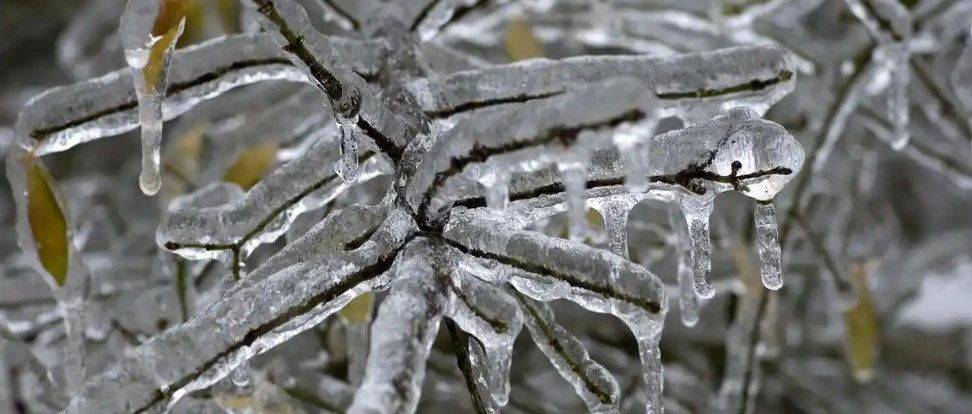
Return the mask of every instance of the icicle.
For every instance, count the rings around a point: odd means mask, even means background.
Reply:
[[[909,103],[908,92],[911,76],[909,61],[909,54],[905,45],[889,46],[888,63],[891,67],[891,82],[888,93],[888,115],[893,127],[893,139],[891,147],[895,150],[901,150],[908,144],[910,137],[908,129],[909,123]]]
[[[680,319],[683,325],[687,327],[692,327],[696,325],[699,319],[699,299],[694,290],[692,272],[691,267],[688,262],[688,255],[681,255],[677,270],[679,294],[679,305]]]
[[[638,199],[629,195],[622,195],[620,196],[611,197],[595,200],[591,200],[592,205],[600,213],[604,220],[608,241],[610,251],[622,257],[627,258],[629,257],[627,226],[630,211],[638,203]]]
[[[782,255],[778,231],[775,208],[771,201],[756,201],[754,214],[758,249],[761,264],[760,269],[762,283],[767,289],[776,290],[783,285],[782,266]]]
[[[676,246],[678,257],[677,273],[679,294],[679,298],[678,303],[679,307],[680,319],[683,325],[687,327],[692,327],[698,322],[699,316],[699,297],[694,293],[693,280],[690,259],[690,242],[685,222],[678,217],[677,212],[672,209],[669,214],[670,227],[676,238]]]
[[[509,174],[503,167],[497,166],[487,162],[483,167],[481,174],[478,179],[479,183],[483,186],[487,207],[496,211],[505,211],[508,203],[508,188]]]
[[[691,256],[693,271],[693,281],[696,294],[702,298],[712,298],[715,293],[708,280],[711,267],[710,250],[709,217],[713,208],[714,196],[681,195],[679,199],[682,212],[686,219],[691,246]]]
[[[571,240],[583,240],[589,233],[586,216],[586,202],[585,198],[587,161],[584,154],[573,153],[564,155],[564,160],[558,162],[557,166],[563,178],[567,198],[569,227],[569,236]]]
[[[162,104],[167,86],[168,69],[172,53],[185,26],[185,0],[167,0],[159,2],[150,0],[130,0],[127,5],[121,23],[120,32],[125,51],[125,60],[132,70],[138,104],[138,116],[142,134],[142,170],[139,177],[140,188],[146,195],[155,195],[161,186],[160,165],[160,153],[163,117]],[[153,20],[151,31],[147,32],[148,22]]]
[[[636,335],[642,367],[646,396],[647,394],[647,403],[645,412],[651,414],[663,413],[663,398],[664,376],[659,344],[661,337],[660,329],[659,332],[651,335]]]
[[[357,129],[356,125],[357,119],[349,119],[336,112],[334,114],[337,119],[341,134],[340,143],[340,159],[335,166],[335,172],[341,177],[344,182],[349,183],[356,181],[359,172],[358,159],[358,146]]]

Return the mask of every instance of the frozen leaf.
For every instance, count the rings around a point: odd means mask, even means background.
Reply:
[[[12,169],[19,163],[23,168],[26,179],[24,195],[27,201],[26,209],[28,222],[36,250],[37,257],[41,265],[57,285],[62,286],[66,283],[69,269],[69,240],[68,219],[64,211],[53,180],[46,168],[41,162],[32,155],[24,154],[18,163],[13,159],[7,160]]]

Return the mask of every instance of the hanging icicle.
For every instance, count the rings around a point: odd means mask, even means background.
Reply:
[[[758,251],[760,262],[760,272],[763,285],[768,289],[777,290],[783,285],[782,266],[782,254],[774,205],[771,201],[756,201],[754,213]]]
[[[691,257],[693,273],[693,283],[696,293],[699,297],[707,299],[714,296],[715,292],[709,281],[709,275],[711,268],[711,249],[709,223],[709,217],[713,209],[714,196],[706,195],[701,196],[684,194],[679,197],[680,206],[688,227],[688,231],[691,247]]]

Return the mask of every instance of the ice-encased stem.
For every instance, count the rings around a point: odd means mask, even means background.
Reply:
[[[716,293],[708,281],[711,268],[711,250],[709,220],[713,207],[714,196],[681,195],[679,200],[682,212],[686,219],[691,247],[691,256],[693,272],[693,282],[696,294],[702,298],[711,298]]]
[[[760,272],[763,285],[768,289],[777,290],[783,285],[782,252],[778,232],[777,220],[774,206],[772,201],[756,201],[754,214],[758,251],[760,262]]]
[[[85,304],[82,298],[75,298],[59,297],[58,300],[63,319],[63,323],[67,340],[67,345],[65,349],[64,370],[68,396],[77,397],[82,391],[86,376],[85,353]]]

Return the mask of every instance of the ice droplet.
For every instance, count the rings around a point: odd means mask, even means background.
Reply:
[[[687,223],[691,245],[691,255],[695,293],[702,298],[712,298],[716,293],[708,281],[711,268],[711,251],[709,225],[709,217],[713,208],[714,197],[705,195],[701,196],[683,194],[679,198],[680,206]]]
[[[779,237],[775,208],[772,202],[756,202],[754,215],[755,221],[761,277],[763,285],[768,289],[777,290],[783,285],[782,266],[782,254]]]

